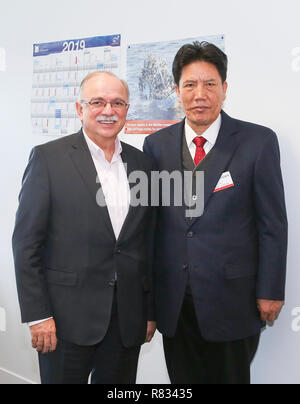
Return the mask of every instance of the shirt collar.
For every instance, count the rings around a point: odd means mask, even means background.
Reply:
[[[105,154],[103,150],[95,143],[88,137],[83,128],[82,130],[90,152],[92,156],[93,157],[97,159],[101,158],[107,161],[105,158]],[[113,163],[118,160],[122,152],[122,146],[120,141],[118,137],[117,137],[115,141],[115,150],[111,163]]]
[[[218,117],[211,125],[201,136],[205,138],[213,147],[215,143],[220,130],[222,120],[221,115],[220,113]],[[186,119],[185,124],[185,134],[188,146],[189,147],[193,144],[193,140],[194,138],[199,136],[188,124]]]

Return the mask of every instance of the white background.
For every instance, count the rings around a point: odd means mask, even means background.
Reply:
[[[299,240],[300,216],[298,209],[300,205],[299,181],[300,163],[300,120],[299,107],[300,85],[300,62],[299,58],[300,36],[300,0],[254,0],[250,1],[224,0],[212,0],[205,2],[190,0],[176,3],[172,0],[155,0],[147,1],[135,0],[104,2],[93,0],[77,1],[73,0],[27,1],[11,0],[0,5],[0,48],[5,48],[6,60],[6,72],[0,71],[0,118],[1,138],[0,157],[1,211],[0,240],[0,306],[6,313],[5,332],[3,332],[3,310],[0,311],[0,382],[39,382],[36,353],[30,348],[30,339],[27,327],[20,324],[11,247],[11,238],[21,179],[31,148],[50,139],[31,134],[30,105],[32,74],[32,44],[38,43],[121,33],[124,47],[122,67],[124,79],[126,75],[126,45],[132,43],[179,39],[203,35],[225,34],[225,45],[229,60],[229,89],[225,111],[234,117],[268,126],[277,132],[281,149],[282,164],[289,220],[289,243],[286,303],[280,318],[273,327],[265,330],[252,368],[253,382],[257,384],[300,383],[300,364],[299,360],[300,342],[298,311],[293,309],[300,307]],[[149,345],[143,347],[138,374],[138,383],[169,383],[161,343],[161,335],[157,334],[154,341]],[[122,139],[138,147],[142,146],[144,135],[121,135]],[[21,376],[15,379],[12,374]]]

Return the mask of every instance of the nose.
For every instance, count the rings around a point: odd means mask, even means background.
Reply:
[[[195,97],[198,99],[202,99],[206,97],[206,91],[205,87],[203,83],[199,83],[196,88],[195,91]]]
[[[109,115],[113,114],[113,110],[110,102],[107,102],[105,106],[102,111],[103,114],[108,114],[106,115],[110,114]]]

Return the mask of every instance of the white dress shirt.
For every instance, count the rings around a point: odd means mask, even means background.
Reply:
[[[116,137],[115,146],[115,151],[113,156],[111,162],[108,162],[102,149],[98,146],[84,133],[84,137],[86,141],[93,160],[102,189],[116,239],[118,239],[123,225],[129,210],[130,202],[130,189],[126,170],[121,157],[122,147],[120,140]],[[28,323],[30,327],[50,319],[53,317]]]
[[[121,157],[122,147],[119,138],[116,138],[115,145],[115,151],[111,162],[108,162],[105,157],[105,154],[102,149],[98,146],[84,133],[85,138],[95,166],[105,199],[115,236],[117,240],[129,210],[130,202],[130,189],[126,170]]]
[[[204,145],[204,150],[206,154],[208,154],[215,144],[218,135],[220,130],[222,120],[221,115],[221,113],[218,117],[211,125],[201,136],[205,138],[207,140],[205,144]],[[196,146],[193,141],[194,138],[199,136],[188,124],[186,119],[185,126],[185,134],[188,147],[190,152],[193,159],[194,160],[196,152]]]

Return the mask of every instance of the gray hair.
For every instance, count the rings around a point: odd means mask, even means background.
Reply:
[[[115,78],[119,80],[125,88],[128,98],[129,100],[130,95],[129,88],[127,83],[125,80],[121,79],[116,75],[113,73],[109,71],[101,70],[103,71],[96,71],[89,74],[83,79],[80,85],[80,93],[79,91],[80,96],[80,98],[84,87],[88,81],[94,77],[105,74]]]

